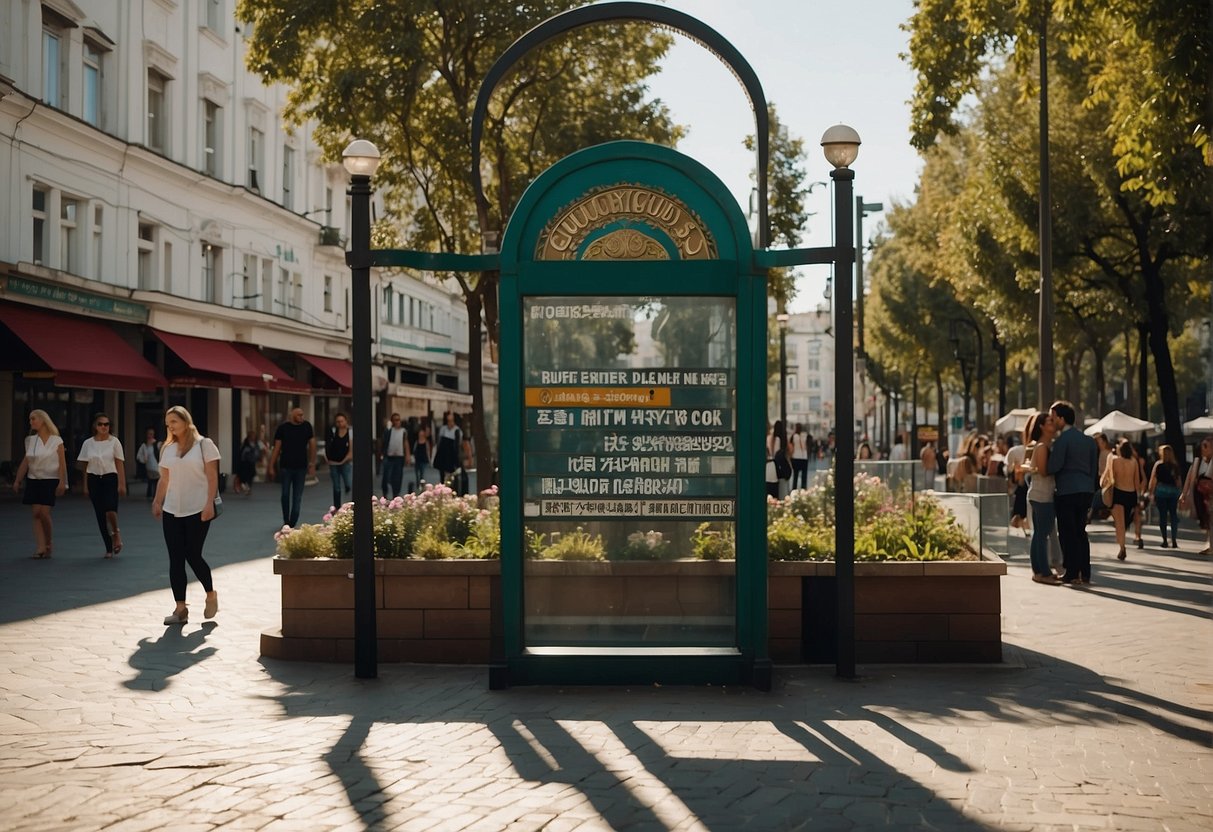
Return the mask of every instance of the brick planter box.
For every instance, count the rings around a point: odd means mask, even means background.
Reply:
[[[1001,608],[999,578],[1007,572],[1005,563],[988,553],[984,561],[858,563],[855,567],[856,644],[858,662],[997,662],[1001,660]],[[490,656],[491,592],[500,575],[500,561],[375,560],[379,661],[390,662],[487,663]],[[721,609],[721,577],[733,574],[733,563],[680,561],[676,562],[543,562],[530,564],[528,581],[538,582],[553,608],[537,610],[539,614],[692,615]],[[288,660],[353,662],[353,565],[351,560],[275,560],[274,572],[282,577],[282,625],[261,633],[261,655]],[[772,562],[769,566],[769,652],[775,664],[832,662],[834,651],[834,563]]]
[[[1000,662],[1002,657],[1000,579],[1007,572],[1005,562],[987,551],[982,561],[864,562],[855,564],[855,610],[856,660],[861,663]],[[769,566],[768,627],[771,660],[776,663],[822,663],[836,660],[835,564],[810,562],[772,562]]]

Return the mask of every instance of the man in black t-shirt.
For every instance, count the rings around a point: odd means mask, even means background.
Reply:
[[[273,479],[276,467],[281,471],[281,502],[284,525],[291,527],[298,525],[303,489],[307,476],[315,473],[317,443],[312,425],[304,419],[302,409],[297,407],[291,410],[289,420],[279,425],[275,433],[272,454],[267,466],[267,478]],[[280,458],[282,464],[277,466]]]

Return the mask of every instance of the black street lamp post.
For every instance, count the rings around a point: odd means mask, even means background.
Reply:
[[[371,358],[372,350],[370,272],[372,261],[370,241],[370,212],[371,180],[380,160],[380,153],[373,144],[365,140],[355,140],[343,151],[343,163],[350,176],[351,216],[351,247],[347,255],[352,281],[353,433],[355,438],[353,449],[352,493],[354,508],[354,629],[355,675],[359,678],[375,678],[377,674],[377,645],[373,534],[373,437]]]
[[[854,381],[852,268],[857,251],[845,245],[852,233],[854,171],[849,168],[857,156],[861,138],[855,130],[844,125],[837,125],[827,130],[821,141],[826,158],[834,167],[830,174],[834,184],[834,218],[836,318],[835,396],[836,424],[835,478],[836,488],[835,565],[837,593],[837,645],[836,674],[844,678],[855,678],[854,565],[854,460],[855,446]]]

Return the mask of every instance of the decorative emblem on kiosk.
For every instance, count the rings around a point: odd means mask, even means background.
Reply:
[[[705,260],[718,258],[716,243],[700,218],[682,202],[653,188],[635,185],[617,184],[590,192],[559,212],[545,227],[540,235],[535,254],[537,260]]]

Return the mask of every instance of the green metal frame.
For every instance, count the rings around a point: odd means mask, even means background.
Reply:
[[[770,682],[767,633],[764,457],[761,453],[764,433],[766,357],[766,273],[756,267],[745,218],[723,184],[700,163],[665,147],[636,142],[615,142],[574,153],[541,175],[524,194],[503,236],[500,257],[500,436],[521,437],[524,431],[523,298],[531,296],[709,296],[733,298],[737,308],[737,506],[736,621],[737,653],[634,655],[553,655],[528,653],[524,642],[523,449],[520,440],[501,443],[502,617],[503,654],[490,676],[491,686],[543,683],[750,683],[766,689]],[[566,206],[595,188],[616,184],[635,184],[664,191],[694,211],[715,238],[720,259],[693,261],[633,261],[625,264],[581,261],[539,261],[533,260],[542,227]]]

